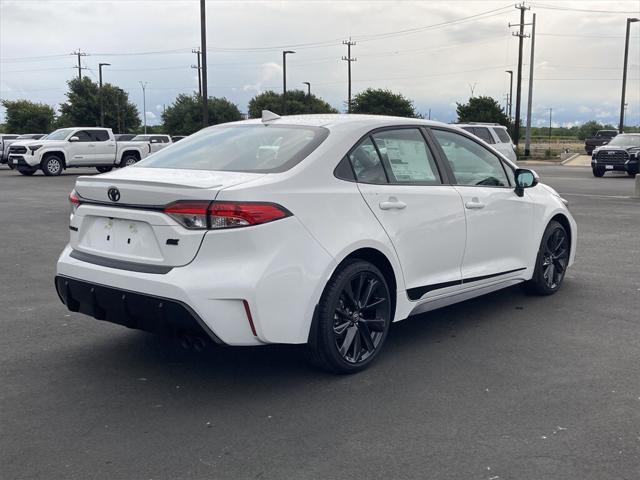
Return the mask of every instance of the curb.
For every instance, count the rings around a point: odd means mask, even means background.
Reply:
[[[569,162],[582,155],[583,154],[577,153],[575,153],[566,159],[560,162],[561,165],[564,165]]]

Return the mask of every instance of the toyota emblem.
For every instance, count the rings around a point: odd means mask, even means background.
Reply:
[[[121,196],[120,191],[115,187],[110,187],[107,192],[109,199],[115,202],[119,201],[119,200]]]

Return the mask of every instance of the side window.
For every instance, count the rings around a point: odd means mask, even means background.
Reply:
[[[475,134],[484,141],[489,144],[494,144],[495,142],[488,128],[482,127],[475,127]]]
[[[507,129],[499,128],[493,128],[494,131],[498,137],[501,143],[511,143],[511,139],[509,135],[506,130]]]
[[[501,161],[498,157],[476,142],[455,132],[436,129],[432,129],[433,134],[444,152],[458,184],[463,185],[474,185],[508,187],[510,183]]]
[[[110,138],[106,130],[94,130],[91,132],[94,140],[95,141],[101,142],[106,141]]]
[[[386,184],[387,180],[380,158],[370,138],[368,137],[358,145],[349,155],[350,160],[358,182],[378,184]]]
[[[79,138],[79,142],[90,142],[94,141],[89,132],[85,131],[77,131],[71,136],[75,136]]]
[[[390,168],[390,183],[411,184],[411,183],[436,185],[442,183],[437,168],[435,161],[420,131],[413,128],[380,131],[372,135],[374,141],[384,160]]]

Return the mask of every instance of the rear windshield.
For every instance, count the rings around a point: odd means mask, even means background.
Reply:
[[[264,173],[274,173],[286,171],[301,161],[320,145],[330,132],[323,127],[260,125],[219,126],[204,130],[181,141],[170,149],[164,149],[135,165],[147,168],[167,168],[221,171],[230,171]]]
[[[497,135],[501,143],[511,143],[511,139],[506,130],[501,128],[494,128],[494,131]]]

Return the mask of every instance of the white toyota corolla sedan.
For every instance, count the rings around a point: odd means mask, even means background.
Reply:
[[[353,115],[318,115],[281,117],[265,111],[262,119],[212,126],[131,166],[102,175],[79,177],[71,194],[70,241],[59,258],[55,285],[61,299],[70,310],[136,329],[178,336],[185,342],[200,346],[205,338],[225,345],[306,344],[312,362],[334,372],[356,372],[368,366],[382,350],[391,322],[520,283],[541,295],[555,294],[575,256],[576,225],[562,198],[551,188],[539,183],[535,172],[518,168],[478,138],[452,125],[415,119]]]

